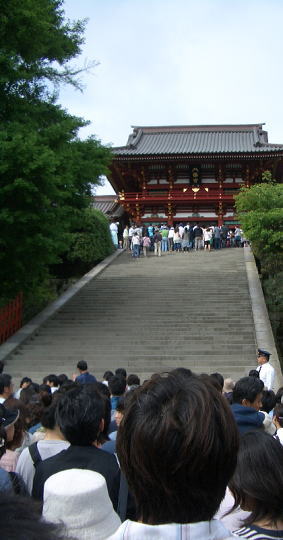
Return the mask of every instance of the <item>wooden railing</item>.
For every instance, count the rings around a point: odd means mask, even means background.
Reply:
[[[149,191],[143,190],[143,192],[135,192],[131,193],[129,192],[120,194],[119,199],[120,202],[130,202],[143,201],[147,200],[151,202],[155,201],[166,202],[171,200],[180,201],[191,201],[195,200],[202,201],[217,201],[220,199],[228,201],[228,202],[233,201],[235,193],[228,194],[218,189],[204,190],[206,189],[200,189],[194,192],[191,188],[181,191],[177,191],[173,190],[165,192],[165,191],[153,193]]]
[[[19,293],[16,298],[11,301],[5,306],[0,309],[0,344],[4,343],[7,339],[17,331],[22,325],[23,298],[22,293]]]

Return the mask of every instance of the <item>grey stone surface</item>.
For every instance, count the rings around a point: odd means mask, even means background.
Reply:
[[[254,257],[250,248],[245,248],[245,257],[250,294],[255,328],[257,347],[267,350],[272,353],[271,354],[270,362],[274,367],[276,374],[276,386],[277,388],[283,385],[283,378],[277,351],[265,301]]]
[[[147,378],[154,372],[167,371],[176,366],[189,367],[197,373],[218,371],[237,380],[256,365],[256,334],[243,249],[225,249],[220,251],[165,254],[160,258],[152,255],[145,259],[134,260],[127,252],[112,258],[109,265],[99,272],[87,274],[76,288],[76,294],[62,297],[50,311],[51,306],[13,337],[0,351],[7,345],[13,346],[11,351],[6,348],[6,371],[11,373],[17,382],[23,375],[29,375],[38,382],[48,373],[66,373],[71,376],[79,359],[87,360],[90,370],[100,378],[105,370],[124,366],[129,373],[138,373],[142,379]]]

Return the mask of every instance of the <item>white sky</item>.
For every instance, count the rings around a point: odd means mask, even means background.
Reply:
[[[92,124],[79,132],[82,138],[94,133],[104,144],[125,145],[132,125],[153,125],[255,123],[265,122],[270,142],[283,143],[282,95],[283,81],[282,61],[283,49],[283,0],[64,0],[65,16],[70,19],[88,18],[82,55],[75,63],[83,65],[85,61],[96,60],[100,64],[89,73],[84,73],[81,78],[85,88],[83,94],[69,87],[62,88],[59,101],[71,113],[89,120]],[[107,181],[105,188],[97,188],[97,194],[114,193]]]

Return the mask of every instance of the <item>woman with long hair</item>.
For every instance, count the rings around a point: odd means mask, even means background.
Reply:
[[[236,470],[228,485],[235,501],[232,511],[238,507],[251,513],[243,521],[243,526],[233,532],[238,536],[258,540],[283,539],[283,447],[274,437],[262,431],[253,431],[245,434],[241,437]]]

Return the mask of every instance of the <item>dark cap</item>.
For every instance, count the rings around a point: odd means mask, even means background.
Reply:
[[[265,350],[258,348],[258,355],[260,356],[264,356],[268,358],[270,357],[271,353]]]
[[[0,425],[1,425],[5,428],[7,428],[12,425],[16,422],[19,416],[19,410],[13,410],[7,409],[4,405],[0,404]]]

